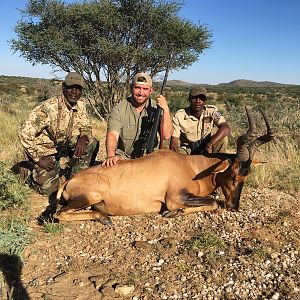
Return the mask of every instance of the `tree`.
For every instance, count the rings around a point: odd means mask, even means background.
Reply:
[[[165,70],[171,53],[172,55],[170,70],[178,70],[186,68],[198,60],[199,56],[203,51],[211,46],[211,31],[204,25],[195,25],[191,21],[180,18],[178,14],[183,4],[177,1],[131,0],[98,0],[67,4],[58,0],[29,0],[27,6],[21,13],[21,18],[15,27],[17,38],[10,41],[12,50],[20,52],[21,56],[33,64],[48,64],[55,68],[66,72],[75,71],[81,74],[85,79],[89,93],[89,100],[97,115],[101,118],[105,118],[114,104],[126,96],[131,78],[138,72],[143,71],[155,76]]]

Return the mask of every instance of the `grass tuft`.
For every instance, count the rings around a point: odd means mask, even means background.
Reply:
[[[54,234],[58,234],[62,233],[64,228],[63,224],[54,222],[52,221],[48,221],[50,222],[45,222],[43,225],[43,230],[47,233]]]
[[[31,235],[28,228],[26,223],[22,220],[13,217],[9,218],[5,218],[0,221],[0,253],[14,254],[19,255],[23,251],[24,247],[28,245],[30,241]]]
[[[203,232],[200,236],[194,237],[186,243],[186,247],[190,250],[194,250],[206,248],[216,248],[219,250],[226,250],[227,246],[223,239],[221,238],[215,233],[211,231],[205,231],[207,232]]]

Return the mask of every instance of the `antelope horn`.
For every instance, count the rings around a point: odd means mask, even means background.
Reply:
[[[248,121],[249,127],[249,128],[246,134],[248,138],[253,138],[256,133],[256,127],[254,121],[253,123],[253,118],[251,116],[249,112],[249,109],[246,105],[245,108]]]
[[[241,160],[241,161],[245,161],[249,160],[250,156],[248,146],[253,140],[256,134],[256,127],[250,114],[247,106],[245,106],[246,113],[248,121],[249,127],[248,131],[243,135],[239,136],[237,140],[237,158]]]
[[[274,139],[275,135],[275,134],[270,127],[268,118],[266,114],[263,110],[259,109],[262,115],[266,125],[267,129],[267,133],[255,139],[251,144],[249,148],[250,154],[250,159],[252,159],[254,154],[254,153],[258,147],[265,143],[269,142]]]
[[[275,135],[275,134],[272,130],[269,124],[269,122],[268,118],[266,114],[263,110],[259,109],[262,114],[263,117],[267,128],[267,135],[268,135],[273,139]]]

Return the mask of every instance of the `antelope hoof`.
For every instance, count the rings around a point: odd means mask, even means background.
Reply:
[[[237,208],[228,208],[227,210],[231,212],[238,212],[239,209]]]
[[[173,218],[183,213],[184,212],[184,208],[178,208],[178,209],[170,211],[167,211],[169,210],[163,212],[162,215],[163,217],[168,218]]]
[[[227,205],[229,204],[226,205],[225,203],[225,209],[228,211],[232,212],[236,212],[240,209],[239,208],[233,205]]]
[[[95,220],[96,221],[97,221],[101,223],[106,226],[112,226],[113,224],[110,218],[108,217],[100,217]]]

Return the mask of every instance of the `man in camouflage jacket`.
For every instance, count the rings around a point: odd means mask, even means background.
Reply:
[[[84,102],[81,98],[84,81],[81,75],[71,71],[66,77],[62,85],[62,95],[54,97],[43,102],[36,106],[30,114],[28,119],[22,127],[20,134],[20,139],[29,160],[33,165],[32,171],[28,178],[29,184],[37,191],[42,194],[50,195],[58,190],[61,181],[67,179],[75,173],[82,169],[86,168],[93,164],[99,148],[99,143],[96,139],[92,137],[92,130],[90,122]]]

